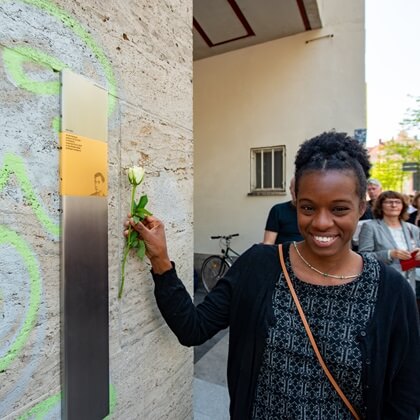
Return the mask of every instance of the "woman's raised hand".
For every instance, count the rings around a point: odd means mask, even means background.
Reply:
[[[172,265],[168,255],[164,225],[162,221],[153,216],[147,216],[142,222],[136,223],[129,214],[129,219],[125,224],[126,228],[131,224],[133,230],[138,232],[140,239],[144,240],[146,248],[146,255],[149,259],[152,265],[153,273],[160,274],[172,268]],[[124,235],[128,235],[128,230],[126,230]]]

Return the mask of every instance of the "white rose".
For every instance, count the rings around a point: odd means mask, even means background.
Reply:
[[[143,180],[145,172],[144,168],[139,166],[134,166],[128,169],[128,176],[129,182],[133,185],[140,185]]]

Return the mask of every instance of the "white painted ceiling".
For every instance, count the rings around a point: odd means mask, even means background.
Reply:
[[[322,26],[320,18],[318,0],[193,0],[193,41],[194,61],[234,50],[303,32],[308,30],[317,29]]]

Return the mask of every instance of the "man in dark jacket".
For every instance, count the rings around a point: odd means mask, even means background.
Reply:
[[[289,188],[292,200],[274,205],[270,211],[266,223],[263,242],[265,244],[278,244],[290,241],[300,241],[303,239],[298,228],[297,217],[297,213],[295,205],[295,183],[293,177],[290,182]]]

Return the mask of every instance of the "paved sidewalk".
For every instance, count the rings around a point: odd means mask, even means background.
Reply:
[[[194,420],[229,420],[229,411],[228,413],[229,398],[225,387],[195,378],[194,379]]]
[[[197,346],[194,350],[194,387],[193,391],[194,415],[194,420],[229,420],[229,399],[226,380],[228,341],[229,336],[227,331],[221,331],[217,335],[207,342],[200,346]],[[204,290],[198,289],[195,294],[195,302],[196,304],[204,298],[205,294]]]

